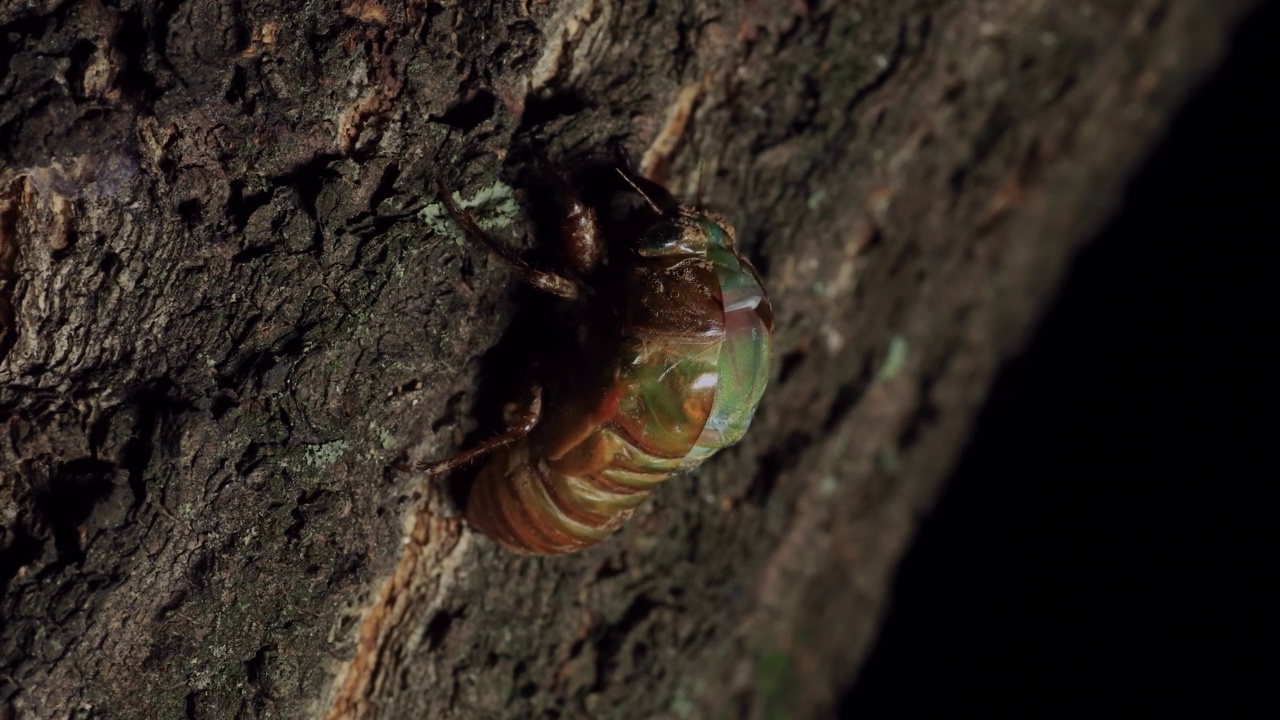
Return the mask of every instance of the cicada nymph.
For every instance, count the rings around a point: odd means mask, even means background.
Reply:
[[[416,463],[411,469],[437,475],[488,454],[464,505],[466,521],[502,545],[519,553],[542,555],[570,553],[599,542],[617,530],[659,483],[741,440],[749,425],[768,381],[773,310],[757,271],[736,249],[733,229],[720,215],[677,203],[663,187],[634,175],[626,163],[619,163],[620,192],[633,194],[639,200],[623,220],[604,224],[566,179],[553,178],[565,212],[559,229],[569,266],[562,274],[537,270],[488,235],[442,191],[439,198],[469,237],[518,268],[533,286],[580,303],[603,304],[602,322],[581,336],[583,345],[567,355],[578,360],[553,368],[535,386],[523,417],[504,433],[446,461]]]

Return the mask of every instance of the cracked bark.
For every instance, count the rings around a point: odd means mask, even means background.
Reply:
[[[283,10],[272,2],[26,2],[0,8],[0,483],[1,695],[9,717],[727,717],[822,716],[855,672],[874,630],[895,562],[951,465],[999,362],[1017,349],[1073,254],[1105,218],[1126,177],[1197,79],[1216,62],[1229,29],[1252,2],[829,2],[539,3],[341,2]],[[471,199],[501,178],[518,188],[530,185],[529,152],[540,148],[564,167],[600,156],[619,141],[679,194],[726,211],[766,279],[776,308],[778,357],[772,386],[748,439],[687,477],[668,483],[617,538],[573,558],[534,561],[504,554],[457,522],[439,487],[385,471],[398,457],[442,457],[475,422],[482,362],[517,312],[509,271],[434,229],[422,216],[437,182]]]

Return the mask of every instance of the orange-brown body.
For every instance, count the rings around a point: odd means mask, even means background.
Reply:
[[[600,343],[605,362],[587,362],[563,371],[582,375],[562,384],[543,409],[540,394],[523,426],[434,468],[448,469],[482,454],[493,453],[476,478],[465,506],[467,522],[515,552],[543,555],[569,553],[594,544],[616,531],[660,482],[738,441],[746,430],[768,377],[772,312],[756,271],[734,249],[732,229],[718,216],[677,205],[657,185],[642,191],[633,178],[623,176],[652,209],[623,248],[614,248],[614,266],[593,299],[611,304],[612,335]],[[600,254],[594,215],[570,195],[572,228],[566,227],[582,273],[592,270]],[[578,293],[557,291],[573,282],[522,266],[535,286],[572,297]],[[470,234],[481,232],[465,215],[453,208]],[[649,195],[665,201],[661,208]]]

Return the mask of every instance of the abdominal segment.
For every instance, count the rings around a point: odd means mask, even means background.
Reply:
[[[569,553],[597,543],[617,530],[649,494],[649,490],[667,477],[669,473],[627,469],[622,463],[587,474],[567,474],[552,468],[548,463],[530,458],[529,445],[521,443],[500,450],[481,471],[471,491],[466,510],[467,521],[506,548],[526,554],[549,555]],[[582,446],[604,439],[604,433],[599,433]]]

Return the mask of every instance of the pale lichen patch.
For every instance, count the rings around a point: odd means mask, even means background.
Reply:
[[[455,190],[450,196],[459,208],[468,212],[481,228],[489,230],[510,226],[520,215],[520,208],[515,198],[513,188],[500,181],[496,180],[493,184],[483,187],[470,198],[464,198]],[[437,201],[427,204],[418,214],[434,235],[451,238],[458,245],[465,244],[465,236],[461,228],[449,215],[443,203]]]

